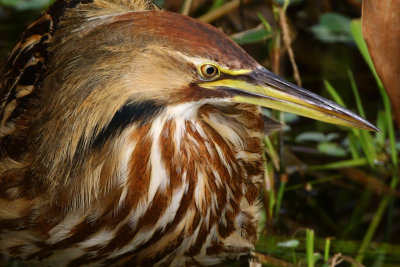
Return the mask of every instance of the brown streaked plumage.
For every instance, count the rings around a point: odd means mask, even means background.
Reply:
[[[259,105],[286,110],[330,122],[368,129],[377,129],[356,115],[331,102],[286,82],[264,69],[219,30],[188,17],[160,10],[148,0],[59,0],[28,28],[10,55],[1,72],[0,175],[0,253],[20,260],[52,266],[168,265],[211,265],[227,258],[247,254],[257,239],[258,200],[263,174],[262,136],[264,127]]]

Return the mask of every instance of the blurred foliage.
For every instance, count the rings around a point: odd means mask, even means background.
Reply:
[[[288,1],[287,1],[290,5],[297,4],[299,4],[305,1],[306,0],[290,0]],[[285,2],[285,0],[276,0],[275,3],[281,6],[283,6]]]
[[[255,43],[262,41],[264,41],[268,38],[272,37],[272,30],[269,31],[262,25],[257,26],[257,27],[235,34],[231,36],[234,41],[240,45]]]
[[[161,7],[164,6],[165,0],[155,0],[154,2],[159,6]]]
[[[262,199],[264,206],[260,221],[260,237],[256,247],[255,257],[265,266],[335,266],[342,262],[340,266],[357,266],[357,261],[369,266],[400,266],[400,217],[398,152],[400,148],[399,133],[394,127],[388,98],[376,73],[362,37],[358,19],[361,14],[360,0],[318,0],[314,1],[298,0],[241,1],[234,9],[227,9],[227,5],[234,0],[193,0],[189,15],[199,17],[216,11],[219,15],[210,22],[225,32],[261,63],[288,79],[293,81],[293,68],[287,55],[288,49],[292,47],[304,87],[336,101],[354,110],[377,125],[383,132],[371,133],[356,129],[347,129],[275,111],[263,110],[264,114],[272,117],[286,124],[282,132],[277,132],[265,138],[267,165]],[[50,3],[44,0],[0,0],[3,9],[0,13],[0,62],[25,26],[37,16],[38,10],[32,10],[27,14],[26,9],[40,9]],[[156,0],[157,4],[175,12],[180,12],[185,0]],[[285,46],[283,39],[282,15],[286,17],[287,35],[291,39],[290,47]]]
[[[352,42],[353,40],[351,33],[349,23],[350,25],[350,19],[343,15],[336,13],[326,13],[321,15],[319,19],[319,23],[311,27],[312,32],[315,34],[316,38],[326,42]]]
[[[7,0],[0,0],[0,6],[3,6],[13,8],[20,11],[40,9],[42,9],[46,7],[55,1],[53,0]]]

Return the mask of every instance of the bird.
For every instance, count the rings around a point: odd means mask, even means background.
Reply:
[[[187,16],[162,10],[150,0],[58,0],[28,27],[2,66],[0,84],[0,254],[21,261],[42,266],[182,266],[217,264],[225,259],[248,255],[256,243],[260,204],[259,197],[264,174],[263,121],[261,107],[276,109],[339,125],[377,131],[375,126],[347,109],[287,81],[264,68],[220,30]]]

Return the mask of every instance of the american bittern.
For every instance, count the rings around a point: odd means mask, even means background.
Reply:
[[[148,0],[59,0],[28,28],[8,58],[1,75],[0,248],[1,253],[19,259],[54,266],[105,265],[151,265],[214,264],[226,258],[248,253],[256,240],[259,203],[258,198],[263,175],[262,137],[263,123],[259,106],[274,108],[337,124],[375,130],[374,126],[342,107],[285,81],[262,67],[219,30],[188,17],[160,10]]]

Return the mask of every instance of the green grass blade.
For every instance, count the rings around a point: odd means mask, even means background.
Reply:
[[[209,11],[215,10],[217,8],[223,5],[225,1],[226,0],[214,0],[213,3],[210,8]]]
[[[352,90],[356,101],[357,109],[360,115],[364,118],[366,118],[366,117],[362,103],[356,83],[352,72],[349,68],[348,70],[348,74],[351,85]],[[375,159],[377,153],[374,145],[373,144],[373,139],[369,131],[360,131],[361,138],[363,138],[363,140],[366,145],[366,149],[368,149],[368,153],[372,159]]]
[[[389,240],[391,235],[393,226],[394,206],[394,196],[390,194],[389,199],[388,216],[385,237],[386,240]],[[393,190],[395,190],[399,181],[399,175],[398,170],[394,170],[393,173],[393,179],[392,177],[390,188]]]
[[[267,136],[265,136],[264,141],[264,145],[265,143],[266,150],[271,159],[273,164],[274,164],[275,169],[278,171],[280,170],[280,160],[279,156],[272,143],[269,137]]]
[[[377,143],[378,146],[383,150],[385,145],[385,141],[387,136],[387,132],[386,115],[384,111],[379,111],[378,114],[376,126],[382,131],[380,132],[376,132],[375,135],[375,139]]]
[[[366,116],[363,108],[362,103],[357,86],[355,81],[354,76],[351,70],[349,68],[348,70],[348,74],[351,85],[352,90],[355,98],[358,111],[360,115],[364,118],[366,118]]]
[[[262,15],[261,13],[257,13],[258,16],[262,23],[265,28],[266,31],[272,33],[272,28],[268,22]]]
[[[363,192],[361,197],[359,201],[358,201],[349,223],[341,233],[340,238],[342,239],[346,239],[348,238],[348,234],[355,229],[357,229],[356,227],[361,223],[363,218],[363,214],[366,214],[369,205],[372,197],[373,196],[371,187],[372,186],[368,185]]]
[[[307,183],[312,186],[326,183],[339,179],[343,178],[343,175],[341,174],[337,174],[329,176],[319,178],[316,180],[314,180]],[[286,192],[294,190],[302,189],[305,187],[303,182],[302,184],[297,184],[289,186],[286,186],[285,191]]]
[[[379,86],[383,88],[383,85],[376,71],[373,63],[368,51],[368,49],[365,42],[362,34],[361,25],[361,21],[360,19],[356,19],[351,21],[350,25],[350,29],[355,42],[356,42],[358,48],[365,61],[369,67],[373,74],[373,75],[378,83],[378,87]]]
[[[258,25],[257,27],[240,32],[233,35],[230,37],[234,40],[233,41],[240,45],[255,43],[266,40],[272,37],[273,34],[265,29],[261,24],[260,27]]]
[[[358,150],[358,139],[353,132],[351,132],[348,134],[349,148],[352,155],[353,159],[359,159],[360,157]]]
[[[374,147],[372,140],[372,138],[368,132],[362,130],[351,128],[351,130],[359,139],[360,143],[367,158],[369,164],[373,169],[375,166],[374,161],[376,158],[377,154]],[[335,89],[328,81],[324,81],[325,87],[335,102],[336,102],[344,107],[346,107],[345,103]]]
[[[330,250],[331,238],[327,237],[329,238],[326,238],[325,244],[324,255],[324,261],[327,262],[328,262],[329,258]]]
[[[355,159],[340,161],[324,164],[316,165],[312,165],[307,168],[310,170],[323,170],[334,169],[343,168],[354,167],[363,166],[368,164],[368,159],[364,158],[357,158],[359,159]]]
[[[287,182],[282,179],[281,180],[280,185],[278,190],[276,202],[275,211],[275,219],[278,219],[281,206],[284,193],[286,185]]]
[[[362,145],[364,152],[368,160],[369,164],[372,168],[375,168],[375,164],[374,162],[377,157],[377,153],[376,153],[374,144],[371,136],[369,132],[363,130],[359,130],[360,136],[360,141]]]
[[[290,3],[290,0],[284,0],[283,9],[283,10],[285,13]]]
[[[314,255],[313,257],[314,251],[314,231],[310,229],[307,229],[306,232],[306,252],[307,266],[309,267],[313,267],[314,265]]]
[[[386,195],[380,203],[376,212],[370,224],[362,242],[358,251],[358,254],[355,260],[361,263],[362,263],[363,260],[365,255],[365,252],[367,248],[370,244],[374,234],[375,234],[377,227],[379,224],[389,202],[390,196]]]
[[[333,99],[336,102],[340,105],[344,107],[346,107],[345,103],[344,102],[340,96],[337,92],[336,90],[328,81],[324,80],[324,84],[326,89]]]

